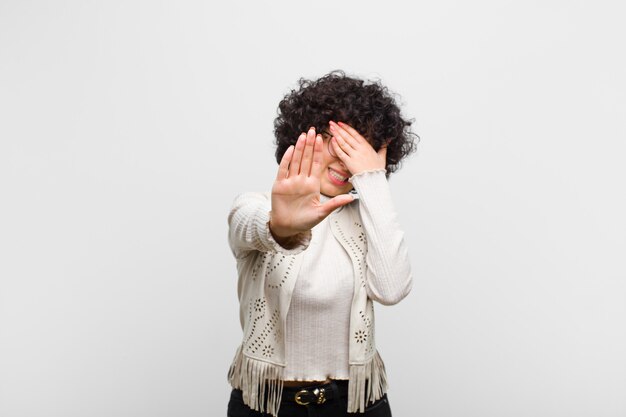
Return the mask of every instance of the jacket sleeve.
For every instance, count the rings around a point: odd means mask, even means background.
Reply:
[[[229,243],[231,250],[236,258],[245,257],[254,251],[267,252],[278,252],[290,255],[298,254],[308,247],[311,237],[311,231],[301,233],[294,238],[288,248],[282,246],[274,240],[269,228],[269,214],[271,207],[269,195],[261,193],[245,193],[237,196],[233,203],[228,217],[229,231]]]
[[[369,298],[384,305],[393,305],[402,300],[410,291],[412,287],[412,277],[407,246],[404,239],[404,234],[397,220],[397,215],[392,200],[389,185],[383,169],[368,171],[352,176],[350,180],[359,195],[359,210],[367,241],[366,270],[366,288]]]

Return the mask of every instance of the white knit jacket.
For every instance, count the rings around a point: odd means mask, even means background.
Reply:
[[[285,330],[287,314],[302,259],[302,251],[306,249],[311,237],[310,232],[302,234],[299,245],[293,249],[285,249],[274,240],[269,230],[270,195],[266,193],[245,193],[235,199],[229,217],[229,243],[236,258],[239,278],[237,287],[240,304],[240,320],[243,330],[243,340],[238,348],[228,373],[228,380],[232,387],[242,389],[244,402],[252,409],[277,416],[283,387],[283,372],[285,365]],[[355,276],[350,322],[348,412],[364,412],[366,403],[379,399],[388,390],[384,364],[376,349],[375,341],[373,297],[386,304],[394,304],[400,300],[384,299],[385,282],[403,283],[402,297],[409,293],[412,283],[408,254],[403,235],[398,225],[384,169],[361,173],[349,178],[360,198],[332,212],[329,217],[332,232],[351,258]],[[376,211],[387,214],[374,225],[364,227],[359,211],[362,205],[377,205]],[[381,265],[372,265],[367,262],[367,251],[378,251],[376,258]],[[394,230],[384,240],[372,235],[381,230]],[[377,295],[373,294],[367,281],[376,279]],[[380,244],[368,248],[368,238],[372,238]]]

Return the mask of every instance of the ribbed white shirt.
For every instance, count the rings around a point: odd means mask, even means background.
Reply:
[[[299,276],[294,288],[286,324],[286,364],[284,380],[306,380],[349,379],[348,357],[350,312],[354,288],[354,272],[352,263],[347,253],[331,232],[328,217],[312,229],[312,236],[308,247],[304,252]],[[322,201],[329,199],[322,195]]]

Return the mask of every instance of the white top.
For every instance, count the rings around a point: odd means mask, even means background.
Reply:
[[[352,263],[347,253],[331,232],[328,217],[312,229],[312,237],[308,247],[304,252],[301,269],[294,288],[286,324],[286,363],[284,380],[306,380],[349,379],[348,355],[349,343],[349,325],[351,306],[354,288],[354,273]]]

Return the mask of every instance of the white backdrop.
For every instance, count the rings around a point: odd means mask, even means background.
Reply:
[[[377,338],[390,378],[389,398],[395,416],[460,417],[626,416],[626,197],[624,191],[626,140],[626,67],[622,2],[550,1],[309,2],[120,1],[1,1],[0,10],[0,417],[116,417],[225,416],[229,391],[225,376],[240,338],[234,262],[226,242],[228,208],[237,192],[270,189],[275,170],[272,124],[278,102],[300,77],[318,77],[336,68],[361,77],[379,78],[398,94],[421,139],[417,152],[390,181],[410,249],[415,281],[412,295],[394,307],[377,306]]]

